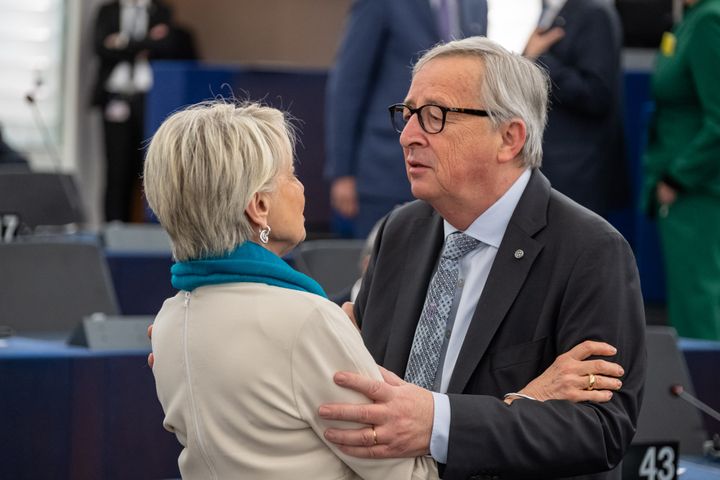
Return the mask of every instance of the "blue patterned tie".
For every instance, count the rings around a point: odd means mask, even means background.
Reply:
[[[453,302],[458,280],[459,266],[459,259],[477,247],[481,242],[461,232],[455,232],[447,237],[438,267],[430,283],[421,315],[415,333],[405,376],[405,380],[427,389],[432,389],[438,369],[441,351],[444,341],[448,318]]]

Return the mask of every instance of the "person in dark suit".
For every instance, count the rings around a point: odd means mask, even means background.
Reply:
[[[544,138],[542,171],[550,181],[553,187],[582,205],[604,216],[611,210],[628,206],[630,199],[629,175],[624,149],[622,113],[622,78],[621,63],[622,31],[619,16],[612,2],[604,0],[548,0],[538,30],[530,37],[524,54],[546,68],[550,76],[552,89],[548,123]]]
[[[25,157],[19,153],[4,141],[2,129],[2,125],[0,125],[0,168],[10,167],[20,169],[29,169],[28,163]]]
[[[143,154],[142,147],[144,120],[145,95],[152,85],[152,74],[148,61],[155,59],[191,59],[196,57],[191,35],[187,31],[172,24],[170,9],[160,0],[113,0],[102,5],[97,12],[93,42],[95,51],[100,61],[92,96],[92,105],[100,108],[102,112],[106,162],[104,208],[105,221],[119,220],[123,221],[142,220],[133,217],[134,205],[139,198],[139,180],[142,169]]]
[[[485,34],[487,17],[485,0],[451,0],[455,7],[448,14],[448,25],[441,25],[440,0],[355,0],[352,5],[345,33],[334,65],[329,74],[326,98],[326,153],[325,176],[331,183],[331,204],[338,213],[353,220],[355,238],[366,238],[375,223],[395,206],[412,199],[396,137],[387,120],[387,106],[403,96],[410,81],[410,67],[422,52],[444,39]]]
[[[546,121],[548,78],[534,63],[483,38],[475,37],[437,46],[424,55],[414,67],[412,83],[403,103],[390,107],[404,153],[406,170],[416,201],[395,210],[383,221],[354,310],[365,343],[376,361],[388,369],[383,383],[343,371],[335,375],[336,384],[364,393],[375,403],[364,405],[320,405],[321,417],[371,423],[373,429],[328,429],[324,435],[351,455],[377,458],[431,454],[439,463],[443,479],[541,477],[621,478],[618,465],[635,432],[645,378],[644,315],[637,268],[627,241],[604,220],[553,189],[539,169],[542,159],[542,133]],[[606,403],[534,400],[543,396],[530,385],[517,394],[512,392],[513,385],[524,385],[545,370],[558,354],[590,338],[617,346],[615,361],[625,370],[621,389]],[[576,379],[589,389],[613,380],[590,371]],[[517,399],[508,405],[501,400],[505,395]]]

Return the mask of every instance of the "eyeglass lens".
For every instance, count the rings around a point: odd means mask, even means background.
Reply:
[[[440,107],[433,105],[425,105],[414,111],[418,114],[420,125],[427,133],[438,133],[443,129],[444,119],[443,111]],[[401,132],[409,121],[413,113],[408,107],[398,107],[393,110],[393,125],[398,132]]]

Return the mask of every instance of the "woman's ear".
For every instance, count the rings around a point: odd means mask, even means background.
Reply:
[[[503,163],[514,161],[520,153],[526,141],[526,127],[524,122],[519,119],[514,119],[505,125],[501,127],[502,143],[499,152],[499,160]]]
[[[270,195],[266,192],[256,192],[249,203],[245,210],[245,214],[247,215],[251,222],[260,228],[264,228],[268,223],[267,219],[268,217],[270,206]]]

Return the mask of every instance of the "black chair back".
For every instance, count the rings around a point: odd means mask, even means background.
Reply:
[[[0,325],[10,326],[17,332],[50,332],[69,331],[85,317],[93,313],[118,314],[117,302],[106,262],[101,249],[94,243],[62,242],[32,242],[0,244]]]
[[[335,298],[344,292],[349,290],[360,276],[359,267],[360,256],[365,242],[364,240],[333,239],[306,241],[298,246],[293,253],[293,257],[296,269],[308,275],[318,281],[330,298]]]
[[[32,232],[37,226],[51,226],[64,225],[85,222],[85,217],[76,185],[72,176],[67,174],[8,171],[0,170],[0,215],[14,214],[18,216],[21,229],[20,233]]]
[[[694,395],[694,391],[685,360],[677,345],[678,338],[674,328],[661,326],[648,326],[646,335],[648,356],[648,368],[643,403],[638,422],[638,428],[633,443],[678,440],[680,454],[698,455],[702,454],[702,443],[708,436],[703,426],[701,414],[697,409],[683,400],[671,394],[670,388],[675,385],[682,385],[685,391]]]

